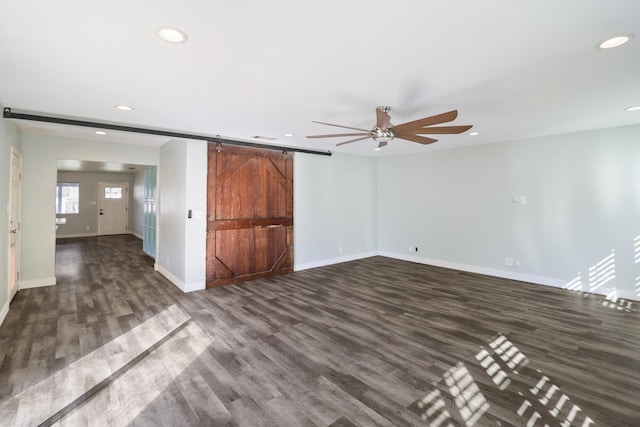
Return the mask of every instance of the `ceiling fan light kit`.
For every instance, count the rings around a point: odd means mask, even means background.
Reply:
[[[430,134],[459,134],[468,131],[473,125],[443,126],[432,126],[435,125],[445,123],[455,120],[458,113],[456,109],[448,112],[416,120],[395,126],[391,124],[391,119],[388,113],[392,108],[389,106],[380,106],[376,108],[376,115],[377,121],[375,126],[370,130],[322,122],[314,121],[314,123],[360,131],[356,133],[349,133],[314,135],[310,135],[306,138],[357,137],[337,144],[336,147],[354,142],[371,138],[378,143],[376,151],[387,145],[389,141],[391,141],[396,138],[425,145],[438,141],[435,139],[421,135]]]

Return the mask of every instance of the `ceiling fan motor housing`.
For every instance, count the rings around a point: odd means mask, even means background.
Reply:
[[[396,136],[396,135],[392,128],[389,128],[385,130],[378,128],[380,127],[376,127],[371,131],[372,133],[372,137],[374,141],[379,142],[387,142],[393,140]]]

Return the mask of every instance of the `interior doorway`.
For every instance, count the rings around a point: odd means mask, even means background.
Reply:
[[[128,183],[116,182],[100,182],[98,186],[98,235],[105,235],[124,234],[128,233],[128,207],[129,193]]]
[[[20,216],[21,218],[21,205],[22,155],[13,147],[11,147],[10,172],[9,216],[9,243],[8,254],[9,276],[8,280],[9,284],[9,300],[10,302],[17,292],[19,287],[20,267],[20,247],[21,225]]]

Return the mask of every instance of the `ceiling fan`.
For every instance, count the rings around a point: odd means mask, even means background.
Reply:
[[[422,144],[430,144],[438,140],[428,137],[420,136],[424,134],[457,134],[462,133],[470,129],[473,125],[447,126],[432,126],[452,121],[457,117],[458,111],[454,110],[444,113],[424,118],[398,125],[392,125],[390,121],[391,119],[388,113],[392,108],[388,106],[378,106],[376,110],[377,121],[375,127],[369,130],[316,121],[312,122],[326,125],[359,131],[361,131],[356,133],[347,133],[316,135],[306,136],[310,138],[353,137],[358,137],[339,143],[335,146],[339,146],[366,139],[371,138],[378,143],[377,149],[384,147],[390,141],[396,138]]]

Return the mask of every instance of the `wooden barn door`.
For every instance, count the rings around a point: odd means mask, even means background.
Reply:
[[[208,149],[207,288],[291,272],[293,265],[293,155],[276,151],[232,146],[220,146],[211,142]]]

